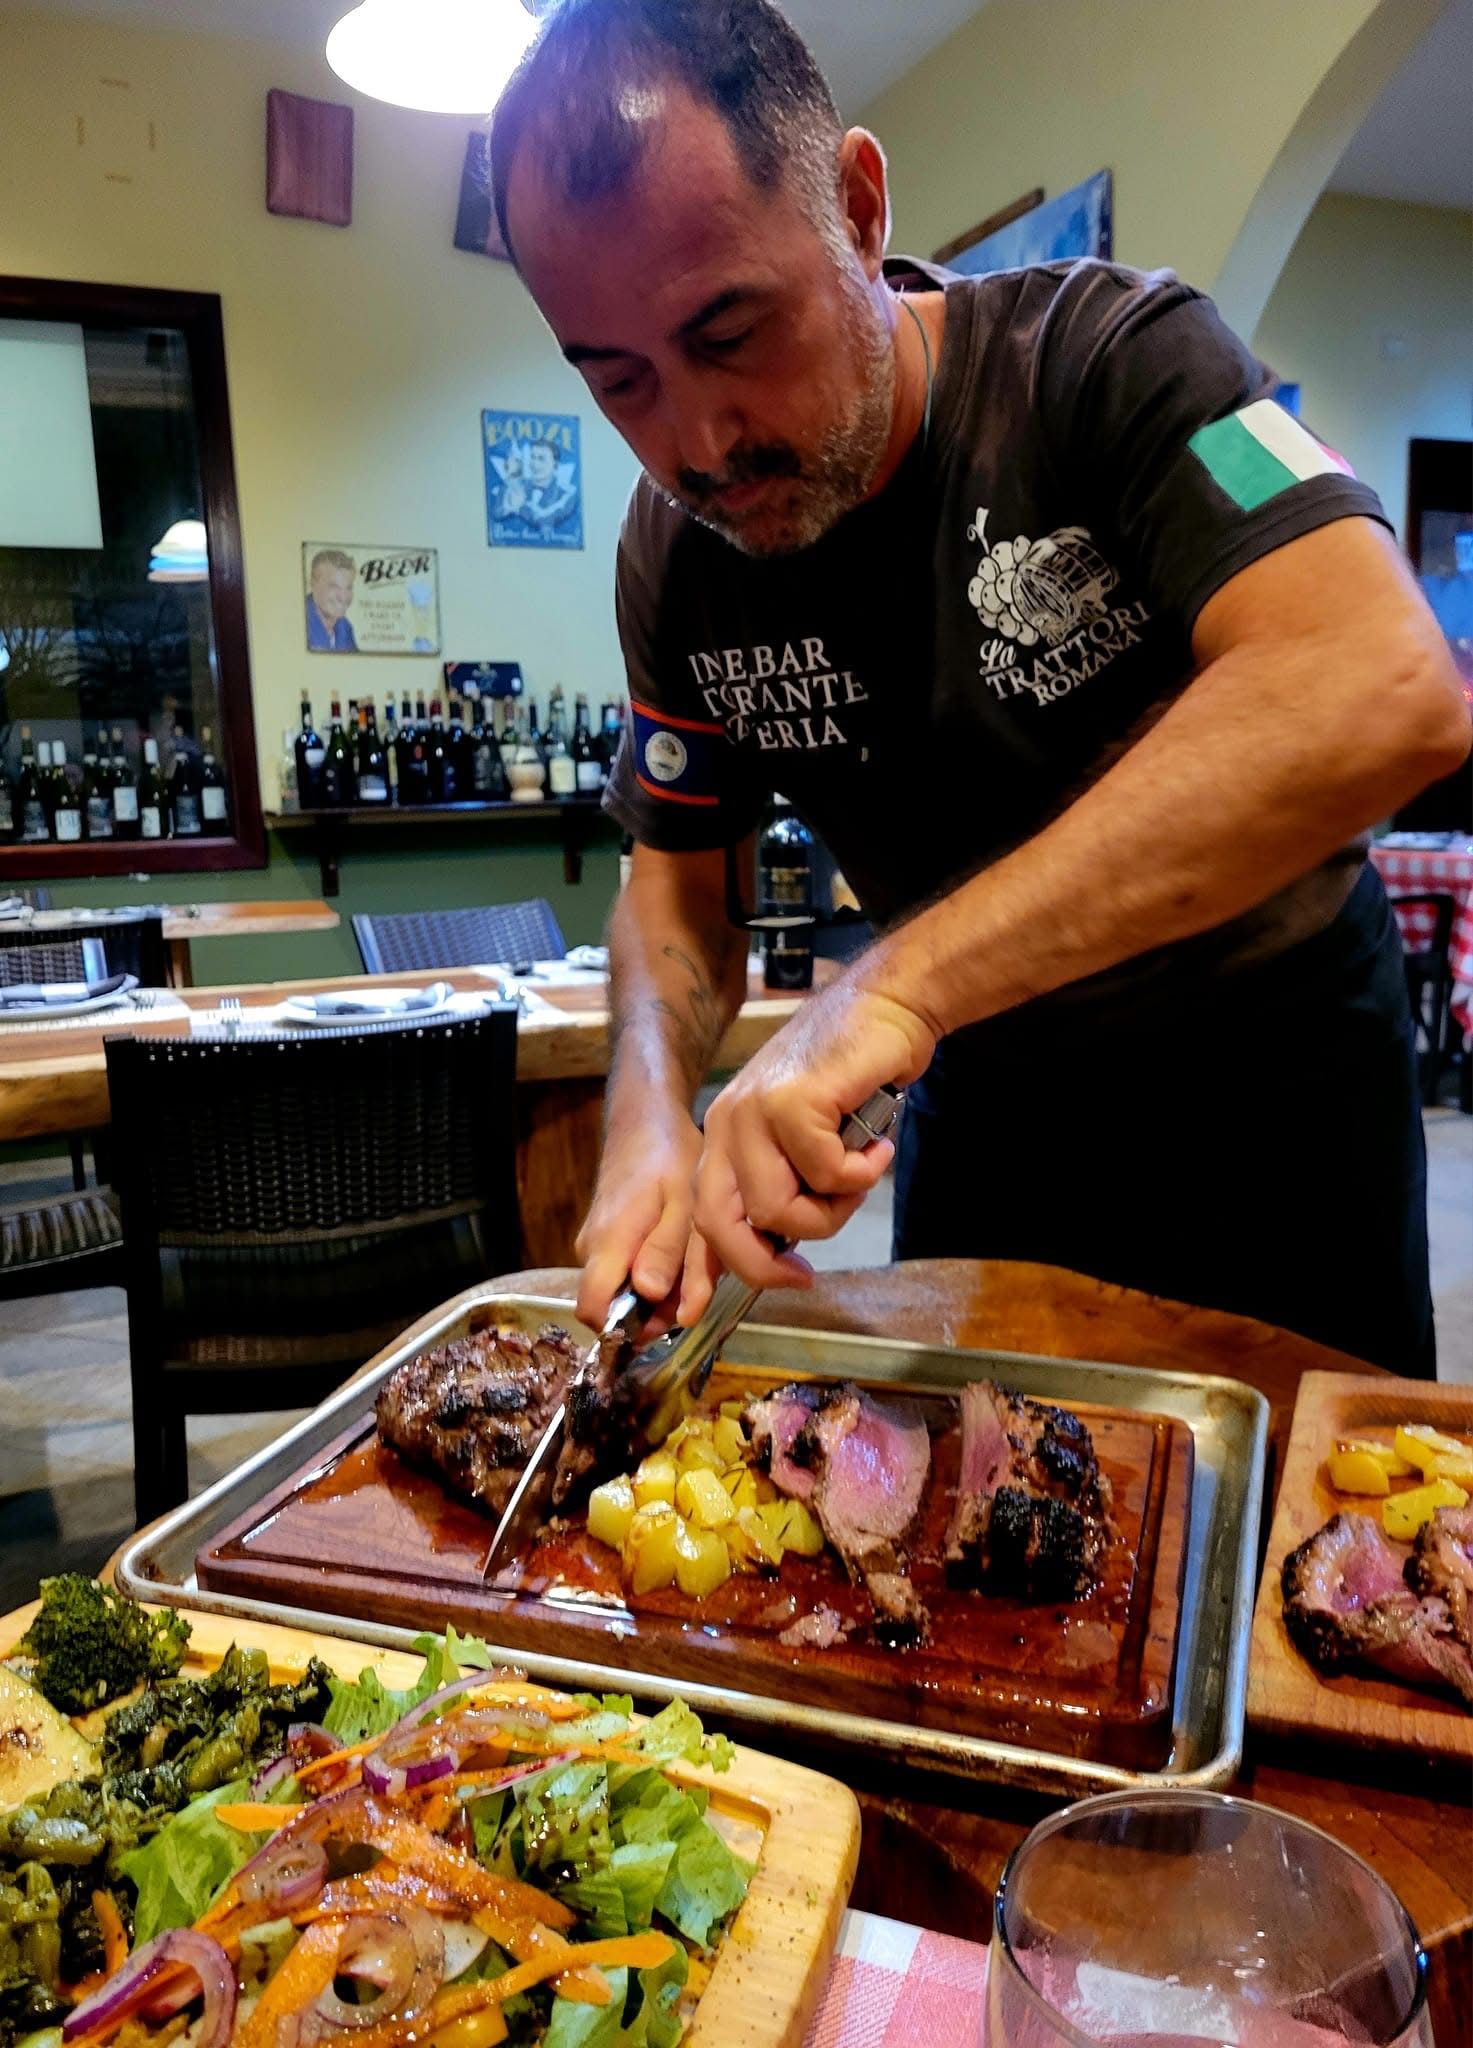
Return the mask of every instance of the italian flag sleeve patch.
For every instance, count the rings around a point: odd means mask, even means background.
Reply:
[[[1321,443],[1275,401],[1265,397],[1198,430],[1188,442],[1188,448],[1216,484],[1242,511],[1253,511],[1297,483],[1326,474],[1353,475],[1348,462]]]

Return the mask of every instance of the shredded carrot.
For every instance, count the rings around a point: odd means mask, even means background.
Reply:
[[[123,1965],[128,1953],[128,1941],[125,1929],[115,1902],[110,1892],[98,1888],[91,1893],[91,1902],[103,1943],[105,1976],[110,1977]]]
[[[284,1803],[276,1805],[247,1802],[238,1804],[219,1804],[214,1810],[216,1818],[237,1831],[255,1833],[274,1832],[306,1810],[306,1803]]]
[[[275,2048],[280,2020],[301,2013],[333,1980],[344,1924],[341,1920],[324,1920],[305,1930],[268,1982],[255,2008],[237,2031],[234,2048]]]

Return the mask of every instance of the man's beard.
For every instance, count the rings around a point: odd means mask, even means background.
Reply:
[[[858,372],[852,404],[826,430],[815,449],[806,455],[788,443],[739,446],[730,453],[720,475],[682,469],[668,495],[674,503],[745,553],[758,557],[791,553],[812,545],[869,494],[887,445],[893,416],[895,364],[890,330],[867,295],[856,290],[852,297],[851,358]],[[722,505],[719,493],[733,486],[762,482],[768,487],[748,515]]]

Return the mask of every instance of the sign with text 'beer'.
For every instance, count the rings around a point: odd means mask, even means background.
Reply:
[[[441,649],[437,551],[431,548],[308,541],[302,546],[307,651],[327,653],[402,654],[438,654]]]
[[[576,416],[492,410],[482,413],[489,545],[582,549],[583,543],[579,422]]]

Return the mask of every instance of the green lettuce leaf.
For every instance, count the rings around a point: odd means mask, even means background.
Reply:
[[[620,2039],[620,2048],[676,2048],[684,2028],[677,2009],[688,1976],[689,1960],[685,1949],[677,1944],[667,1962],[655,1968],[638,1972],[640,2002],[637,2014],[628,2022]]]
[[[516,1783],[512,1790],[521,1814],[527,1871],[543,1870],[569,1866],[581,1877],[601,1868],[608,1860],[612,1845],[607,1770],[602,1763],[572,1764]]]
[[[138,1890],[134,1930],[135,1946],[166,1930],[190,1925],[204,1912],[223,1885],[249,1860],[259,1843],[252,1837],[221,1823],[212,1811],[217,1804],[246,1799],[250,1781],[240,1780],[213,1789],[173,1816],[150,1842],[122,1857],[119,1868]]]
[[[728,1769],[734,1753],[734,1745],[724,1736],[706,1737],[699,1718],[683,1700],[677,1699],[670,1702],[655,1716],[632,1735],[628,1743],[661,1764],[685,1761],[695,1764],[705,1764],[719,1771]]]
[[[709,1945],[713,1929],[743,1902],[754,1867],[737,1857],[709,1824],[701,1819],[676,1840],[673,1859],[656,1901],[656,1909],[686,1937],[701,1946]]]
[[[612,1995],[608,2005],[599,2006],[572,2001],[559,1997],[554,1997],[549,2022],[540,2048],[623,2048],[627,2038],[622,2017],[627,1995],[628,1971],[622,1968],[610,1968],[606,1972]]]
[[[632,1769],[623,1774],[611,1787],[610,1806],[616,1840],[627,1842],[659,1843],[675,1841],[688,1829],[701,1820],[705,1810],[705,1790],[696,1788],[688,1792],[671,1784],[658,1769]]]

